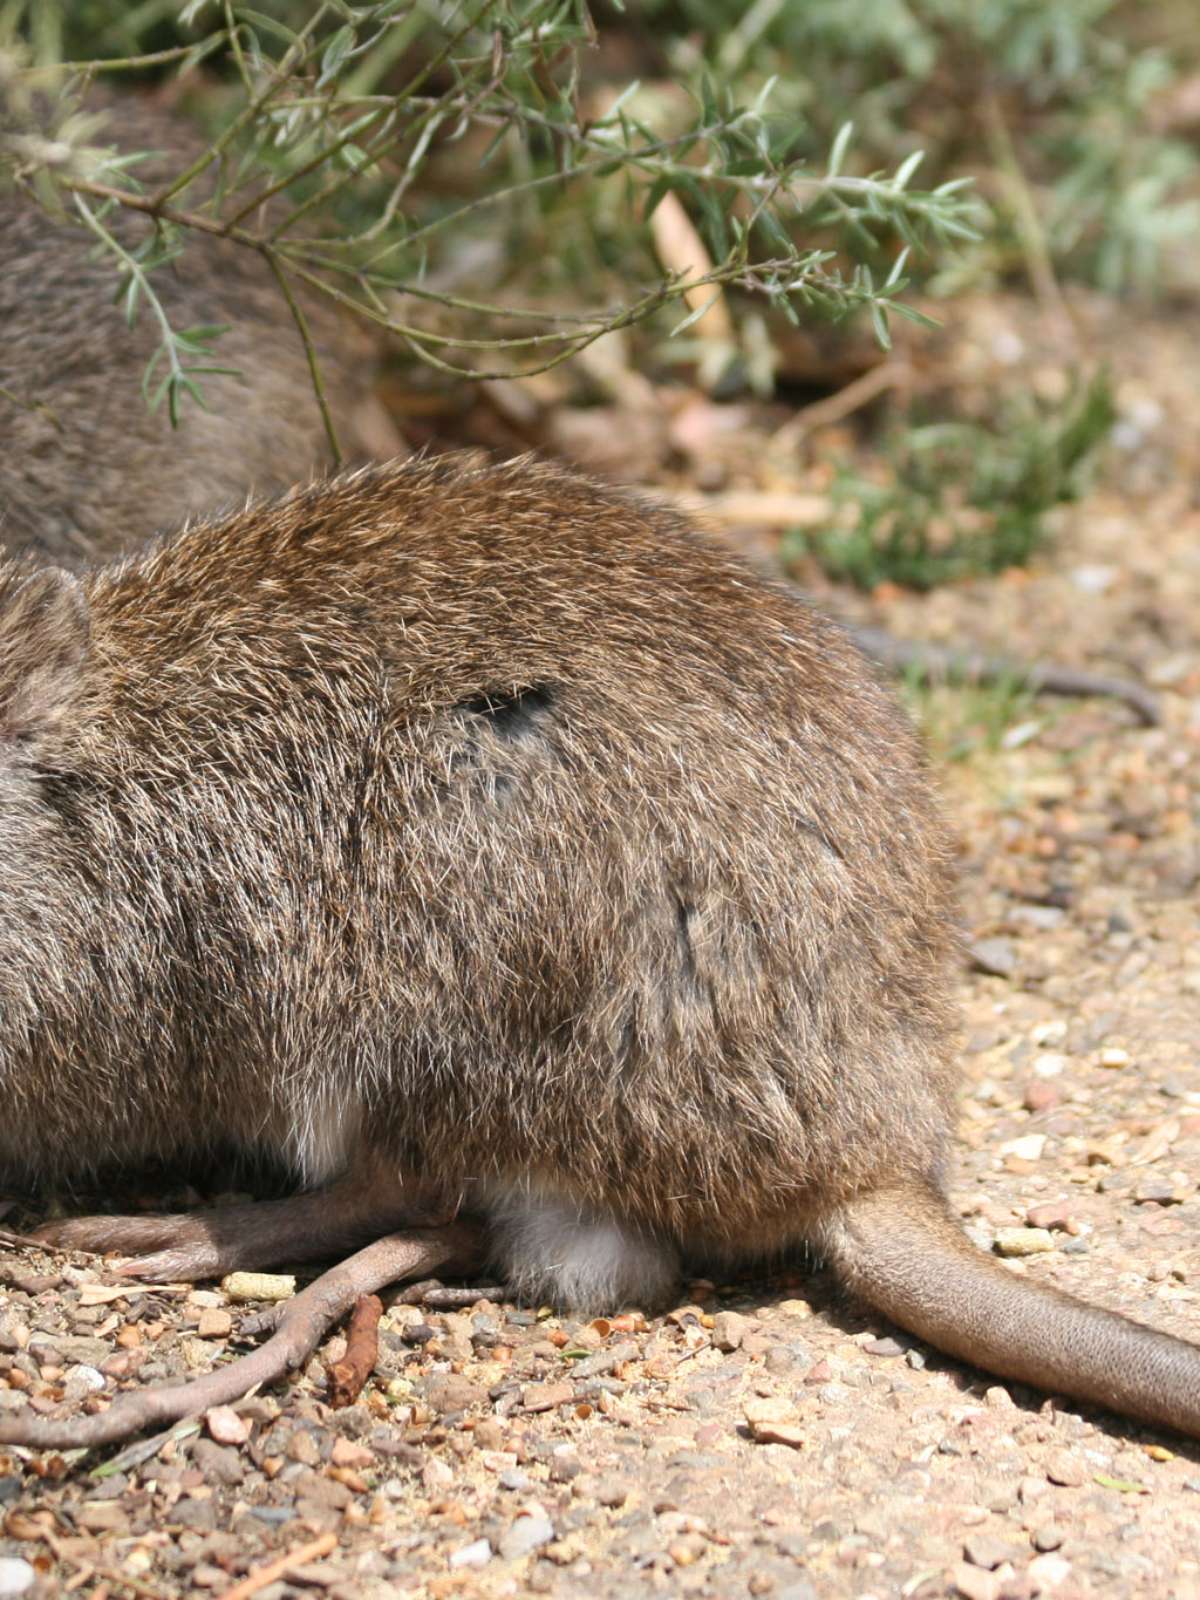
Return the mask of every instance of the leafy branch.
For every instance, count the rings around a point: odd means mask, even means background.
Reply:
[[[474,377],[534,374],[565,361],[608,332],[650,322],[668,337],[690,326],[696,312],[664,324],[663,316],[702,289],[760,298],[790,318],[867,313],[885,345],[891,315],[915,315],[902,299],[912,250],[952,247],[977,235],[982,210],[957,179],[923,191],[912,186],[918,158],[909,156],[893,171],[853,172],[850,125],[837,132],[823,168],[795,153],[795,139],[772,110],[775,85],[763,85],[749,105],[706,76],[678,126],[656,127],[633,107],[636,84],[607,106],[581,87],[580,59],[595,34],[583,0],[479,0],[472,8],[401,0],[355,5],[329,0],[309,5],[297,25],[227,0],[192,0],[181,16],[184,33],[214,13],[213,29],[170,49],[62,66],[64,90],[41,140],[0,139],[0,166],[26,185],[72,195],[79,217],[115,260],[130,316],[145,302],[162,336],[147,376],[147,396],[175,415],[211,366],[216,329],[171,330],[151,278],[197,231],[226,239],[263,257],[288,302],[322,399],[320,375],[301,297],[324,299],[396,337],[416,357],[440,371]],[[226,97],[240,102],[206,146],[148,193],[131,177],[129,155],[105,158],[71,135],[77,91],[95,74],[166,62],[190,72],[200,59],[232,69]],[[668,192],[687,208],[708,253],[709,267],[682,273],[657,260],[648,222]],[[489,272],[493,291],[460,293],[464,246],[486,229],[503,231],[508,247]],[[101,219],[112,206],[139,212],[154,222],[156,244],[131,252]],[[593,221],[598,207],[618,215],[629,249],[619,274],[607,260]],[[437,179],[446,162],[465,152],[469,193],[447,205]],[[10,45],[0,76],[44,80],[48,63],[21,64]],[[624,292],[596,295],[616,278]]]

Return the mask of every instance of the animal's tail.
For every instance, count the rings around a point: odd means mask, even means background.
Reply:
[[[992,1372],[1053,1392],[1101,1404],[1124,1414],[1200,1437],[1200,1348],[1012,1273],[970,1244],[937,1192],[916,1183],[862,1196],[844,1204],[827,1222],[819,1243],[845,1283],[893,1321],[950,1354]]]

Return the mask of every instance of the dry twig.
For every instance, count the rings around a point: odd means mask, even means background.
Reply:
[[[349,1321],[345,1354],[341,1360],[327,1364],[328,1404],[335,1409],[345,1407],[355,1402],[374,1369],[378,1356],[378,1327],[382,1312],[382,1302],[375,1294],[360,1296]]]
[[[304,1545],[299,1546],[252,1572],[220,1596],[218,1600],[247,1600],[273,1583],[286,1577],[290,1571],[321,1559],[330,1554],[337,1548],[338,1540],[335,1533],[328,1532]]]

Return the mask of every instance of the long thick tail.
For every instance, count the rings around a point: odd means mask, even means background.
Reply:
[[[934,1190],[916,1184],[858,1197],[827,1220],[820,1244],[845,1283],[876,1309],[944,1351],[993,1373],[1050,1391],[1101,1404],[1126,1415],[1200,1437],[1200,1348],[1012,1273],[971,1244]]]

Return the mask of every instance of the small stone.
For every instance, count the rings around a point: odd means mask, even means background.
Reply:
[[[961,1561],[953,1568],[952,1577],[955,1592],[969,1600],[997,1600],[1006,1579],[1002,1571],[992,1572]]]
[[[994,1245],[996,1252],[1002,1256],[1020,1258],[1053,1251],[1055,1247],[1054,1241],[1048,1229],[1025,1227],[1009,1227],[996,1230]]]
[[[64,1387],[67,1399],[71,1399],[102,1391],[107,1384],[104,1375],[92,1365],[80,1364],[69,1369],[64,1376]]]
[[[1182,1189],[1167,1178],[1147,1173],[1140,1178],[1134,1190],[1134,1199],[1140,1203],[1152,1203],[1165,1206],[1182,1203],[1186,1196]]]
[[[597,1503],[610,1509],[618,1509],[624,1505],[628,1498],[628,1487],[619,1479],[610,1477],[600,1480],[595,1489],[594,1496]]]
[[[517,1519],[500,1539],[499,1553],[505,1560],[516,1560],[551,1542],[554,1538],[554,1527],[543,1511],[534,1511]]]
[[[546,1412],[575,1398],[574,1384],[569,1383],[528,1384],[521,1390],[521,1400],[523,1408],[529,1412]]]
[[[233,1330],[233,1319],[229,1312],[219,1308],[204,1308],[201,1313],[197,1327],[197,1333],[200,1338],[212,1338],[221,1339],[228,1338]]]
[[[285,1453],[288,1459],[310,1467],[319,1465],[321,1458],[319,1447],[311,1432],[303,1427],[295,1431],[286,1446]]]
[[[704,1555],[708,1542],[702,1537],[695,1534],[686,1534],[668,1544],[667,1553],[678,1567],[687,1567],[692,1565]]]
[[[1071,1571],[1071,1562],[1056,1554],[1043,1554],[1033,1558],[1027,1569],[1027,1576],[1032,1582],[1035,1595],[1051,1592],[1061,1586],[1069,1576]]]
[[[1054,1523],[1047,1523],[1036,1528],[1031,1535],[1033,1546],[1040,1552],[1050,1552],[1059,1549],[1064,1542],[1065,1534],[1063,1529]]]
[[[423,1485],[427,1493],[435,1495],[447,1488],[454,1482],[454,1474],[448,1465],[436,1456],[430,1456],[425,1462],[421,1471]]]
[[[221,1288],[228,1299],[239,1303],[263,1301],[280,1302],[295,1296],[296,1280],[294,1276],[240,1271],[229,1274],[221,1280]]]
[[[1020,1160],[1035,1162],[1041,1159],[1047,1140],[1047,1135],[1039,1133],[1025,1135],[1008,1141],[999,1146],[999,1154],[1003,1156],[1013,1156]]]
[[[1064,1450],[1060,1450],[1052,1453],[1047,1460],[1045,1467],[1045,1474],[1049,1481],[1061,1486],[1079,1487],[1086,1481],[1087,1473],[1084,1464],[1074,1453]]]
[[[1122,1048],[1109,1046],[1102,1048],[1098,1054],[1098,1063],[1101,1067],[1113,1070],[1124,1068],[1130,1064],[1131,1057],[1128,1051]]]
[[[730,1311],[720,1311],[713,1318],[712,1341],[716,1348],[727,1353],[737,1350],[749,1328],[748,1319],[738,1313]]]
[[[364,1445],[344,1437],[338,1437],[333,1444],[330,1458],[333,1465],[356,1470],[373,1468],[377,1463],[375,1453]]]
[[[1013,1545],[986,1533],[973,1533],[964,1542],[964,1554],[968,1562],[977,1567],[991,1570],[999,1567],[1005,1563],[1019,1559],[1020,1553]]]
[[[205,1425],[210,1437],[220,1445],[238,1446],[246,1442],[249,1436],[249,1425],[231,1406],[212,1407],[205,1415]]]
[[[1026,1084],[1023,1091],[1023,1104],[1026,1109],[1035,1113],[1054,1109],[1062,1100],[1062,1092],[1058,1085],[1036,1078]]]
[[[804,1434],[789,1407],[780,1401],[768,1399],[753,1399],[745,1402],[743,1412],[753,1437],[757,1442],[782,1444],[792,1448],[801,1448],[804,1442]]]
[[[1075,1222],[1070,1210],[1069,1202],[1065,1200],[1030,1207],[1026,1214],[1026,1221],[1031,1228],[1042,1230],[1061,1230],[1070,1233],[1076,1231]]]
[[[1065,1071],[1068,1063],[1068,1056],[1058,1052],[1043,1052],[1036,1055],[1031,1066],[1036,1077],[1040,1080],[1049,1080],[1059,1076]]]
[[[899,1357],[904,1355],[905,1351],[904,1346],[891,1336],[884,1336],[866,1341],[862,1347],[866,1353],[879,1357]]]
[[[976,969],[988,975],[1008,978],[1015,974],[1017,966],[1016,956],[1012,944],[1007,938],[995,937],[977,941],[970,946],[969,954]]]
[[[992,1385],[986,1388],[984,1396],[985,1402],[991,1410],[1010,1410],[1015,1409],[1015,1404],[1009,1391],[1001,1385]]]
[[[222,1446],[210,1439],[197,1439],[192,1450],[192,1459],[196,1467],[204,1474],[205,1478],[226,1485],[235,1485],[241,1483],[244,1475],[242,1461],[235,1449]]]
[[[449,1564],[452,1569],[481,1568],[491,1560],[493,1553],[491,1543],[485,1538],[480,1538],[452,1552],[449,1558]]]
[[[33,1585],[37,1577],[36,1571],[30,1563],[22,1558],[0,1558],[0,1596],[6,1596],[23,1594]]]

